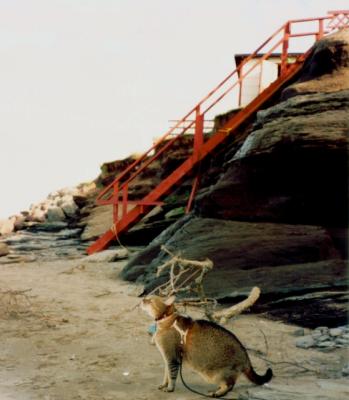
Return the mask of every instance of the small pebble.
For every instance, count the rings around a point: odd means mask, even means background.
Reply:
[[[294,336],[304,336],[305,332],[306,331],[302,328],[295,330],[293,333]]]
[[[323,334],[327,334],[329,332],[329,328],[324,326],[320,326],[319,328],[318,326],[315,330],[315,331],[319,331]]]
[[[314,346],[315,345],[315,341],[311,335],[306,335],[308,336],[305,336],[298,338],[295,342],[296,347],[302,348],[306,349]]]
[[[334,343],[331,341],[322,341],[318,343],[317,342],[317,347],[322,347],[320,348],[326,347],[330,348],[335,347],[335,343]]]
[[[347,363],[342,369],[342,375],[345,376],[349,376],[349,363]]]
[[[326,342],[330,340],[330,336],[328,335],[321,335],[320,337],[316,338],[316,341],[321,342]]]
[[[333,347],[327,347],[317,348],[317,350],[323,353],[327,353],[332,352],[338,347],[335,346]]]
[[[337,348],[342,348],[349,347],[349,326],[342,326],[335,328],[330,328],[321,326],[314,329],[309,335],[303,336],[301,335],[306,331],[303,329],[298,329],[292,333],[295,336],[301,336],[295,340],[295,346],[306,349],[312,347],[317,349],[322,352],[328,352],[332,351]]]
[[[344,338],[339,337],[335,339],[335,343],[348,346],[349,344],[349,340],[348,340]]]
[[[338,328],[333,328],[329,330],[329,332],[330,336],[335,337],[341,336],[344,332],[342,329]]]

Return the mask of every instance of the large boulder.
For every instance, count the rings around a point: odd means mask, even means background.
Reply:
[[[0,257],[7,256],[10,252],[9,246],[5,243],[0,243]]]
[[[75,203],[72,197],[68,196],[64,196],[66,197],[63,197],[61,207],[65,215],[69,218],[73,218],[76,214],[79,208],[78,207]]]
[[[25,225],[26,218],[23,214],[19,214],[14,216],[14,230],[18,231],[19,230],[23,229]]]
[[[300,78],[293,84],[284,90],[283,95],[283,99],[300,94],[306,94],[324,92],[331,92],[349,89],[349,27],[336,33],[327,36],[314,46],[310,55],[306,61]]]
[[[106,232],[112,226],[113,220],[113,210],[112,206],[107,205],[105,206],[100,206],[90,209],[88,214],[80,221],[79,225],[85,228],[81,236],[81,240],[87,241],[95,239]]]
[[[61,207],[53,206],[47,210],[47,221],[52,222],[63,221],[67,218],[66,217]]]
[[[327,232],[322,228],[317,226],[238,222],[204,218],[186,218],[181,227],[179,221],[175,230],[172,226],[145,249],[137,255],[125,266],[122,275],[125,279],[143,281],[148,292],[168,279],[168,271],[156,278],[156,269],[170,257],[159,248],[163,244],[173,252],[190,259],[199,260],[210,258],[214,263],[214,269],[205,277],[204,285],[207,295],[218,298],[230,296],[234,293],[246,294],[256,284],[261,286],[263,292],[272,293],[296,292],[305,288],[324,286],[345,285],[346,275],[343,261],[337,261],[340,257]]]
[[[202,216],[228,219],[276,221],[291,223],[330,224],[342,226],[348,219],[348,183],[347,174],[349,126],[348,122],[349,104],[349,90],[337,92],[294,97],[264,111],[259,112],[254,130],[248,137],[240,149],[232,159],[224,175],[202,196],[197,198],[196,207],[197,213]]]
[[[44,210],[39,206],[37,207],[33,207],[30,211],[29,215],[27,217],[27,221],[34,222],[38,222],[40,223],[45,221],[46,219],[46,210]]]
[[[348,179],[347,174],[349,139],[349,30],[344,30],[321,40],[314,47],[297,81],[283,91],[282,97],[283,101],[258,113],[252,130],[237,153],[231,156],[225,172],[218,181],[197,199],[196,206],[197,214],[206,217],[255,221],[268,221],[338,226],[346,226],[348,219]]]
[[[8,235],[12,233],[14,231],[15,227],[15,220],[17,220],[13,217],[3,220],[0,220],[0,235]]]

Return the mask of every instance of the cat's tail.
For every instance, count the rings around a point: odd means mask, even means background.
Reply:
[[[258,375],[254,370],[252,366],[251,366],[243,372],[245,373],[245,374],[250,381],[258,385],[262,385],[268,382],[272,379],[273,375],[273,373],[271,369],[269,367],[267,370],[265,374],[266,375]]]

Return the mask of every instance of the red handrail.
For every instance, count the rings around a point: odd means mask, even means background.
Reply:
[[[114,181],[100,192],[96,201],[98,205],[114,204],[114,227],[119,219],[118,204],[122,199],[122,219],[128,212],[127,205],[131,203],[128,199],[128,191],[131,183],[138,176],[153,162],[157,159],[191,128],[195,127],[193,154],[198,154],[204,142],[203,137],[203,122],[205,114],[209,111],[231,92],[237,85],[241,85],[246,77],[265,60],[269,58],[278,47],[282,46],[281,59],[281,75],[286,74],[289,67],[288,60],[288,51],[290,39],[301,37],[314,36],[316,41],[326,34],[343,28],[349,25],[349,10],[340,10],[338,11],[331,11],[329,15],[316,18],[307,18],[288,21],[277,30],[266,40],[235,69],[230,73],[213,89],[201,100],[181,119],[172,127],[161,136],[153,146],[118,175]],[[293,25],[306,24],[318,21],[317,30],[313,31],[292,32]],[[255,63],[246,70],[243,67],[255,58]],[[324,21],[329,21],[325,28]],[[300,55],[299,60],[304,60]]]
[[[172,134],[174,130],[179,128],[191,115],[209,99],[242,68],[241,64],[224,79],[199,102],[180,120],[162,136],[157,141],[154,145],[139,158],[136,160],[115,179],[120,182],[122,178],[128,174],[134,167],[140,164],[147,156],[151,152],[157,147],[159,143],[164,142],[168,136]],[[266,40],[251,54],[244,60],[243,65],[255,58],[258,53],[281,32],[284,31],[287,25],[314,21],[333,20],[338,17],[339,13],[336,13],[331,15],[317,18],[308,18],[288,21],[287,23],[283,25]],[[285,41],[283,37],[260,59],[242,76],[201,113],[204,114],[210,110],[238,85],[243,79],[273,52],[279,45]],[[320,31],[298,33],[289,35],[290,38],[295,37],[302,37],[312,35],[318,35]],[[113,182],[98,195],[98,202],[113,186]],[[181,133],[176,136],[180,136],[188,130],[188,128],[194,126],[195,120],[190,125],[183,128]],[[159,155],[163,153],[169,146],[168,146],[163,150],[159,150]],[[143,170],[143,167],[139,172],[134,174],[131,180]],[[334,30],[340,27],[339,26],[335,26]],[[349,11],[343,11],[343,13],[349,13]],[[171,144],[176,140],[172,140]],[[130,182],[129,178],[126,182]],[[328,33],[327,31],[323,33]]]

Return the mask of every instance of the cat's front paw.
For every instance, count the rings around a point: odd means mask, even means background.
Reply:
[[[174,392],[174,387],[166,387],[162,389],[164,392]]]
[[[159,388],[157,389],[162,390],[167,387],[167,384],[162,384],[157,387]]]

